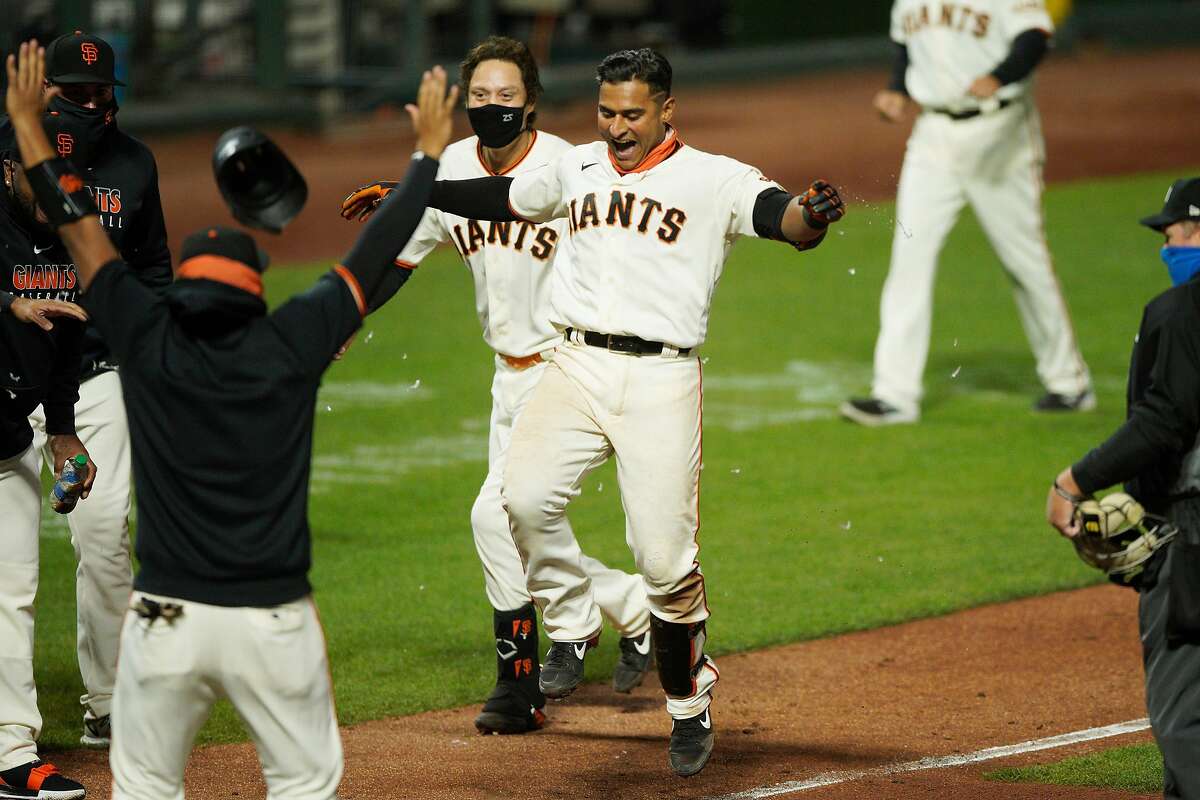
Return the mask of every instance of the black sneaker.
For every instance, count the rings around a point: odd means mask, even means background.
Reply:
[[[840,406],[839,411],[844,418],[866,426],[875,427],[898,424],[907,424],[916,423],[919,419],[919,413],[903,411],[880,399],[872,398],[852,398]]]
[[[83,746],[96,749],[106,749],[110,747],[111,739],[111,718],[109,714],[96,718],[83,717],[83,734],[80,741]]]
[[[81,784],[60,774],[54,765],[39,759],[11,769],[0,771],[0,792],[9,792],[8,797],[19,798],[29,797],[41,800],[78,800],[85,797],[85,789]],[[19,790],[27,793],[23,794],[12,790]],[[0,799],[7,795],[0,793]]]
[[[714,745],[715,735],[712,729],[711,710],[707,708],[703,713],[695,717],[684,719],[674,719],[669,748],[669,760],[671,768],[681,777],[687,777],[699,773],[709,760]]]
[[[539,686],[546,697],[554,699],[561,699],[570,695],[582,681],[584,673],[584,658],[588,650],[596,645],[598,636],[591,639],[577,642],[553,642],[540,669]]]
[[[502,681],[497,683],[474,723],[480,734],[519,734],[539,729],[543,726],[546,718],[542,710],[534,705],[518,685],[508,681]],[[544,702],[537,691],[537,700]]]
[[[621,638],[619,643],[620,655],[614,669],[613,680],[613,691],[620,693],[629,693],[635,688],[641,685],[651,666],[652,652],[650,631],[649,630],[637,637]]]
[[[1084,412],[1094,410],[1096,406],[1096,399],[1094,393],[1089,390],[1076,395],[1066,395],[1052,392],[1048,392],[1036,401],[1033,407],[1035,411],[1052,413],[1063,412]]]

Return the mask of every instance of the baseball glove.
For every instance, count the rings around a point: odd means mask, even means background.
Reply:
[[[805,194],[801,196],[800,203],[803,213],[805,223],[814,229],[824,229],[831,223],[836,222],[843,218],[845,214],[844,202],[838,193],[837,189],[824,180],[818,180],[813,182]]]
[[[1146,513],[1142,505],[1126,493],[1116,492],[1096,500],[1085,500],[1076,507],[1075,513],[1080,523],[1080,531],[1072,540],[1078,555],[1084,562],[1105,572],[1110,577],[1127,584],[1142,571],[1144,563],[1154,552],[1168,543],[1177,534],[1177,528],[1163,518]]]
[[[360,187],[352,192],[342,201],[340,214],[346,219],[350,220],[356,217],[360,221],[364,221],[371,216],[386,197],[400,183],[397,181],[379,181]]]

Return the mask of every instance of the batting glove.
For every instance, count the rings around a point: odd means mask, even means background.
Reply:
[[[805,194],[801,197],[800,202],[805,223],[810,227],[817,230],[824,229],[830,224],[841,220],[845,214],[845,205],[835,187],[823,180],[816,180],[809,188]]]
[[[371,216],[388,194],[399,185],[399,181],[380,181],[355,189],[342,201],[340,214],[343,218],[350,220],[356,217],[360,221],[364,221]]]

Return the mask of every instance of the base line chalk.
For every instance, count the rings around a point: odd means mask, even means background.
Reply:
[[[1072,744],[1117,736],[1144,730],[1150,727],[1147,718],[1133,720],[1014,744],[983,749],[971,753],[925,758],[914,761],[894,764],[857,771],[839,771],[820,774],[806,780],[786,782],[706,799],[711,800],[756,800],[790,794],[871,777],[880,777],[910,772],[959,766],[1060,747]]]

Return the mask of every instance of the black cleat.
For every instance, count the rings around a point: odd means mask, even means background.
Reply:
[[[629,693],[635,688],[641,685],[651,666],[652,654],[650,631],[649,630],[637,637],[621,638],[619,643],[620,657],[614,668],[613,681],[613,691],[620,693]]]
[[[669,748],[669,763],[674,772],[681,777],[688,777],[699,773],[708,762],[713,748],[715,737],[712,727],[710,709],[706,709],[701,715],[685,719],[674,719]]]
[[[78,800],[85,797],[85,789],[81,784],[62,775],[53,764],[36,760],[10,769],[0,771],[0,798],[38,798],[38,800]]]
[[[1089,390],[1076,395],[1066,395],[1052,392],[1048,392],[1036,401],[1033,407],[1035,411],[1052,413],[1061,412],[1083,412],[1090,411],[1096,408],[1096,399],[1094,393]]]
[[[539,729],[543,727],[546,717],[541,709],[533,705],[518,686],[507,681],[497,683],[474,722],[476,729],[482,734],[520,734]]]
[[[554,699],[561,699],[570,695],[584,679],[584,657],[589,649],[596,645],[598,636],[591,639],[578,642],[553,642],[540,669],[539,687],[546,697]]]
[[[865,426],[875,427],[899,424],[909,424],[916,423],[919,419],[919,412],[904,411],[880,399],[872,398],[852,398],[841,405],[839,409],[840,415],[849,420]]]

